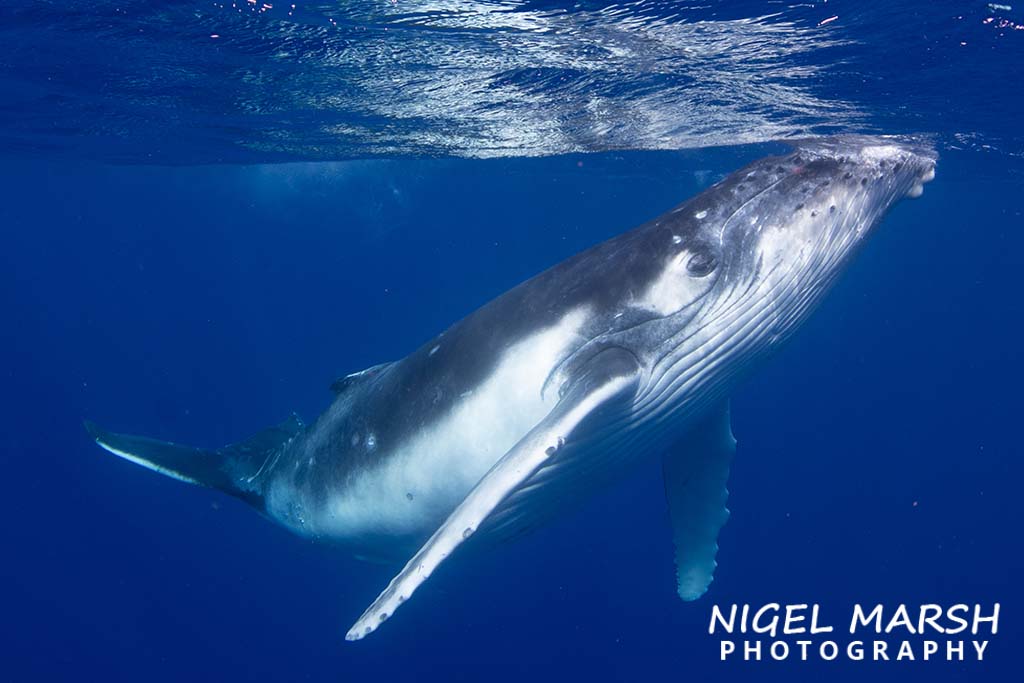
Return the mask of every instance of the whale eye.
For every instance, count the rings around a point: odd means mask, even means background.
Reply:
[[[716,268],[718,263],[716,258],[709,252],[696,252],[690,256],[686,266],[688,274],[694,277],[704,277],[710,274]]]

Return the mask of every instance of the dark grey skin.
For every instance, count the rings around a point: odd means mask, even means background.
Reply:
[[[676,534],[681,596],[691,600],[710,583],[714,552],[703,536],[713,539],[724,520],[724,482],[733,445],[724,404],[737,383],[801,324],[891,205],[906,195],[916,196],[934,173],[935,156],[926,146],[903,140],[847,136],[798,142],[793,153],[754,162],[662,216],[578,254],[501,295],[398,362],[379,365],[336,382],[334,403],[308,428],[294,419],[244,442],[212,452],[92,430],[98,442],[112,452],[172,476],[221,489],[242,498],[298,533],[343,543],[359,556],[396,559],[423,547],[349,633],[349,639],[362,638],[392,613],[451,551],[479,529],[489,538],[503,538],[533,525],[647,457],[675,449],[687,455],[665,466],[671,508],[681,530]],[[686,536],[703,525],[708,534]]]

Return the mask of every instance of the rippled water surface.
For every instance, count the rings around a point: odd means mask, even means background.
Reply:
[[[1011,6],[978,2],[898,2],[870,0],[795,2],[482,0],[359,0],[331,2],[65,0],[4,3],[0,11],[0,155],[53,154],[138,163],[256,162],[437,155],[471,157],[528,156],[620,149],[673,149],[759,141],[795,135],[844,131],[935,134],[944,145],[1024,154],[1015,116],[1020,65],[1024,62],[1024,14]]]

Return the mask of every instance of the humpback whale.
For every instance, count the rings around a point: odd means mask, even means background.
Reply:
[[[685,601],[699,598],[712,582],[719,531],[728,517],[726,484],[735,447],[727,402],[739,383],[801,325],[894,203],[906,196],[917,197],[934,174],[936,155],[928,143],[906,138],[841,136],[792,142],[790,152],[755,161],[663,215],[569,258],[497,297],[400,360],[379,364],[335,381],[331,405],[309,426],[294,416],[239,443],[216,449],[194,448],[85,426],[105,450],[173,478],[225,491],[298,534],[342,544],[357,556],[407,562],[346,635],[358,641],[378,628],[462,544],[501,541],[533,527],[647,459],[661,457],[676,554],[677,592]]]

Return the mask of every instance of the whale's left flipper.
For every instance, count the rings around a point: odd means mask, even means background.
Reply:
[[[603,350],[585,363],[565,387],[557,404],[545,418],[499,460],[363,614],[347,633],[346,640],[359,640],[372,632],[396,610],[464,540],[469,538],[502,501],[510,495],[547,461],[573,442],[575,429],[595,411],[633,395],[639,375],[639,365],[631,352],[615,347]]]

